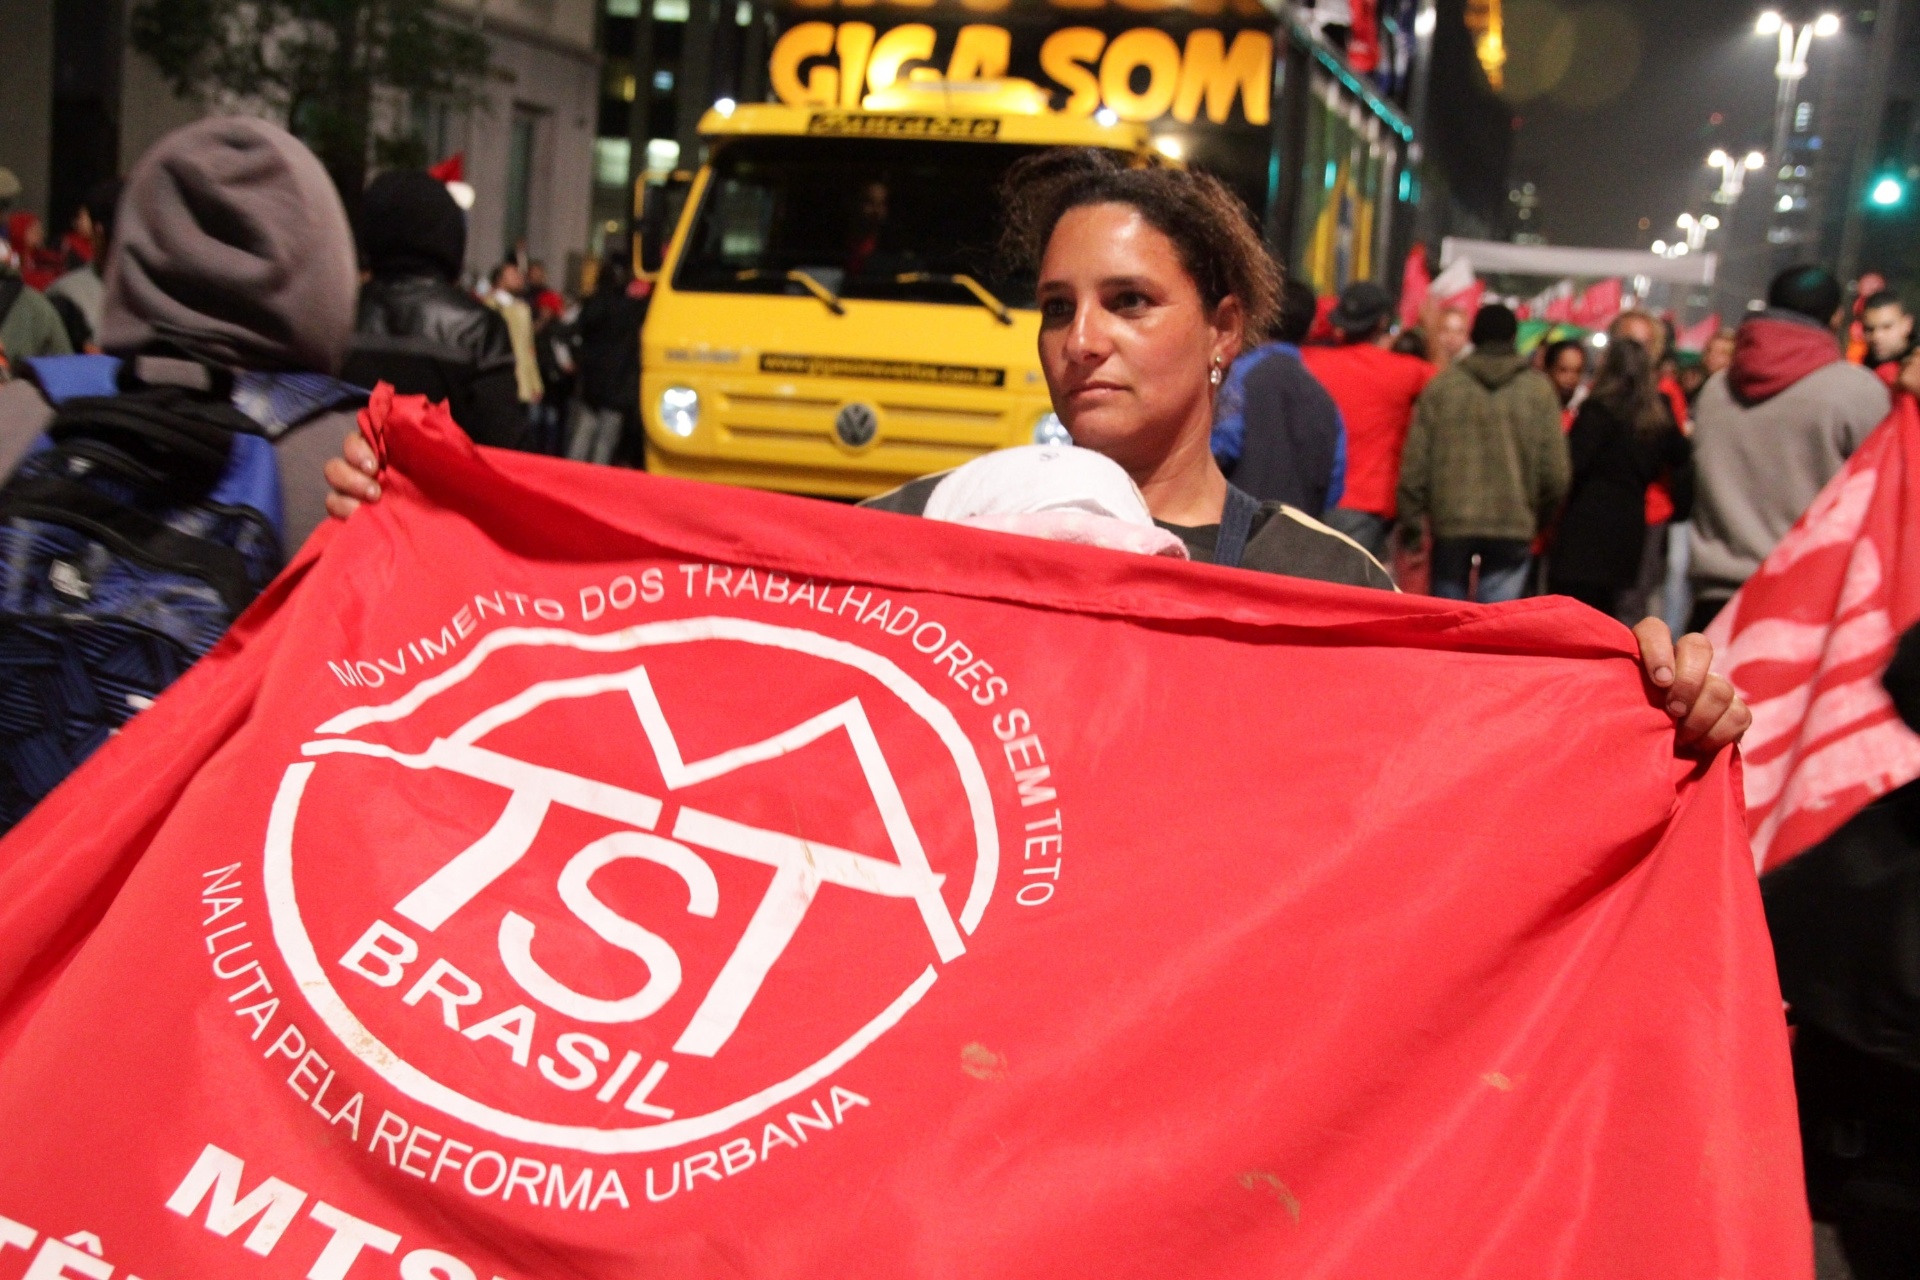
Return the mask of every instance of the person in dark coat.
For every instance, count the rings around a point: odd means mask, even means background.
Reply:
[[[1299,348],[1316,316],[1316,299],[1310,287],[1291,280],[1284,285],[1280,315],[1267,341],[1236,358],[1218,393],[1211,447],[1217,461],[1231,482],[1261,501],[1278,501],[1317,518],[1343,496],[1346,465],[1346,432],[1337,404],[1300,360]]]
[[[1810,1205],[1814,1219],[1834,1225],[1855,1280],[1892,1280],[1920,1275],[1920,781],[1911,782],[1867,806],[1827,839],[1762,878],[1761,885],[1782,991],[1794,1029],[1793,1060]],[[1920,730],[1920,627],[1905,632],[1883,680],[1906,725]]]
[[[401,392],[447,401],[454,419],[477,443],[518,448],[528,443],[528,420],[519,397],[513,348],[503,317],[455,284],[464,263],[466,239],[465,217],[443,184],[420,170],[391,170],[374,179],[362,197],[360,250],[373,277],[360,289],[354,344],[342,375],[347,381],[369,388],[383,379]]]
[[[594,291],[583,304],[574,325],[579,376],[566,453],[569,458],[604,464],[614,460],[618,446],[638,421],[639,335],[647,310],[647,297],[635,294],[625,241],[610,245],[597,276]]]
[[[1647,350],[1632,339],[1620,339],[1608,347],[1590,393],[1576,416],[1568,439],[1572,462],[1572,484],[1548,565],[1550,589],[1618,617],[1624,592],[1638,580],[1646,531],[1645,492],[1649,483],[1666,472],[1672,472],[1677,506],[1690,488],[1688,473],[1690,450],[1660,392],[1657,373]]]

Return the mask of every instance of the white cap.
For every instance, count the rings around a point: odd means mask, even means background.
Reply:
[[[1140,490],[1117,463],[1092,450],[1069,446],[1031,445],[1011,448],[985,455],[950,472],[934,489],[923,512],[927,518],[953,522],[985,516],[1010,516],[1069,510],[1114,519],[1145,528],[1155,528]]]

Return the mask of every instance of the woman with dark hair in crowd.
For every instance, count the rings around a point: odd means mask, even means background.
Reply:
[[[1586,347],[1582,342],[1572,339],[1563,339],[1549,344],[1544,350],[1540,367],[1552,383],[1562,408],[1565,426],[1570,429],[1578,408],[1577,401],[1588,371]]]
[[[1658,373],[1647,350],[1635,340],[1624,338],[1610,344],[1569,436],[1573,470],[1570,493],[1553,549],[1549,572],[1551,591],[1573,597],[1609,615],[1618,615],[1622,593],[1638,579],[1646,529],[1644,493],[1648,484],[1670,470],[1677,507],[1683,505],[1690,490],[1690,445],[1677,426],[1660,388]]]
[[[1076,443],[1116,461],[1141,489],[1154,522],[1181,538],[1193,559],[1339,583],[1390,587],[1385,571],[1356,544],[1292,508],[1260,503],[1231,487],[1213,460],[1210,447],[1215,392],[1249,332],[1264,332],[1277,304],[1278,278],[1244,205],[1218,180],[1194,170],[1131,167],[1109,153],[1089,150],[1045,152],[1016,165],[1007,182],[1007,245],[1016,264],[1034,272],[1041,319],[1039,356],[1055,410]],[[1694,635],[1675,644],[1664,625],[1651,618],[1636,628],[1645,667],[1679,722],[1681,740],[1708,751],[1737,739],[1751,718],[1724,678],[1709,675],[1711,645]],[[342,516],[379,495],[374,452],[356,434],[328,468],[334,514]],[[869,502],[882,509],[919,514],[940,480],[928,476]]]

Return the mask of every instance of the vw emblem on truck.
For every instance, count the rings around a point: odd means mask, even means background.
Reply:
[[[877,432],[877,415],[871,406],[861,403],[851,403],[841,408],[836,416],[834,426],[837,437],[848,447],[859,448],[871,443]]]

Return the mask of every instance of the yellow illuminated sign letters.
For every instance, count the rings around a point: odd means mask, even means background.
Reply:
[[[1248,125],[1269,124],[1273,49],[1270,34],[1255,30],[1234,31],[1230,43],[1222,31],[1206,27],[1189,33],[1183,49],[1173,36],[1155,26],[1129,29],[1111,37],[1091,27],[1070,27],[1050,33],[1039,50],[1040,72],[1068,95],[1061,114],[1087,117],[1104,105],[1126,121],[1149,122],[1170,116],[1181,124],[1193,123],[1203,111],[1211,123],[1226,124],[1237,100]],[[939,74],[933,60],[939,36],[931,25],[906,23],[879,32],[869,23],[806,22],[792,27],[777,41],[770,58],[770,80],[777,98],[790,105],[858,108],[865,93],[884,89],[903,76]],[[958,31],[945,73],[947,80],[970,81],[1005,77],[1010,59],[1011,35],[1007,28],[971,23]]]

